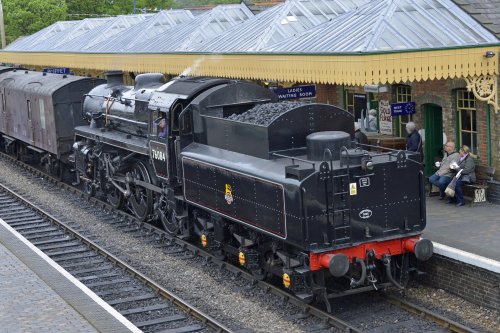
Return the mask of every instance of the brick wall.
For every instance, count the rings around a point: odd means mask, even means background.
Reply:
[[[434,254],[429,261],[420,263],[419,269],[427,273],[423,278],[422,282],[436,288],[443,289],[451,293],[459,296],[475,304],[498,310],[500,309],[500,275],[490,271],[457,261],[440,255]]]
[[[462,79],[451,79],[449,80],[430,80],[421,82],[405,83],[411,86],[412,90],[412,98],[417,104],[417,111],[413,118],[418,129],[423,128],[424,124],[423,105],[428,103],[438,105],[442,107],[443,120],[443,130],[449,140],[456,141],[457,134],[456,129],[457,118],[455,96],[455,89],[466,89],[466,82]],[[480,164],[486,166],[488,163],[488,146],[486,120],[486,102],[476,101],[476,108],[477,110],[476,115],[478,135],[478,155]],[[490,118],[491,144],[492,163],[496,170],[496,179],[500,180],[500,112],[496,114],[491,107]],[[344,108],[344,87],[340,85],[331,85],[317,84],[317,102],[331,104]],[[394,103],[394,98],[392,92],[392,87],[389,87],[389,93],[378,94],[378,100],[384,99]],[[353,91],[364,93],[363,87],[355,87]],[[393,131],[397,134],[395,126],[398,122],[394,121]]]
[[[417,111],[414,116],[414,120],[418,128],[424,128],[424,123],[423,104],[433,104],[441,106],[443,118],[443,131],[446,135],[449,141],[455,141],[456,135],[456,117],[453,106],[454,100],[452,93],[452,89],[456,88],[457,83],[450,82],[450,80],[429,80],[429,81],[414,83],[412,86],[412,98],[417,104]]]
[[[443,130],[449,140],[456,141],[456,128],[457,118],[455,96],[455,89],[466,89],[466,82],[462,79],[452,79],[448,80],[436,80],[414,83],[412,85],[412,94],[413,100],[417,102],[417,112],[414,117],[415,122],[418,128],[422,128],[424,124],[423,114],[421,107],[423,104],[430,103],[438,105],[442,107],[443,115]],[[476,100],[476,116],[478,136],[478,156],[480,165],[488,166],[488,148],[487,125],[486,119],[487,115],[487,103]],[[492,164],[496,169],[496,179],[500,179],[500,112],[496,114],[491,107],[490,116],[491,150]],[[500,93],[500,87],[497,93]]]
[[[332,85],[316,84],[316,102],[334,105],[343,108],[343,100],[342,91],[343,91],[342,86]]]

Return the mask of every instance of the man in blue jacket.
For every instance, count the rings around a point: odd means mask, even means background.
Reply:
[[[420,153],[420,161],[422,161],[423,153],[422,144],[422,140],[420,135],[416,129],[416,125],[412,122],[410,122],[406,124],[406,130],[408,134],[406,151],[407,150],[408,151],[416,152]]]

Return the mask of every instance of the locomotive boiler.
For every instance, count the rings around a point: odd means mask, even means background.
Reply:
[[[112,205],[131,211],[137,218],[159,224],[174,236],[193,240],[220,258],[232,258],[259,279],[275,276],[281,279],[284,287],[306,302],[319,298],[329,307],[332,298],[351,293],[376,289],[390,284],[403,287],[414,260],[427,260],[432,254],[432,242],[419,238],[426,222],[423,172],[417,154],[404,151],[372,152],[351,143],[353,116],[340,108],[325,104],[280,103],[272,92],[250,82],[204,77],[180,77],[164,84],[160,74],[138,75],[135,87],[124,86],[116,72],[107,84],[99,86],[86,95],[82,111],[90,124],[75,128],[74,157],[78,180],[90,194],[104,195]]]

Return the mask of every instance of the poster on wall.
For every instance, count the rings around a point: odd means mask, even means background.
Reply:
[[[392,125],[391,108],[390,104],[388,100],[380,100],[379,105],[379,117],[380,133],[383,134],[392,135]]]

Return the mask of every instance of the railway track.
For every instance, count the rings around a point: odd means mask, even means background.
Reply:
[[[146,332],[231,332],[231,330],[205,313],[197,309],[168,290],[159,285],[87,238],[74,229],[20,195],[0,184],[0,217],[23,236],[118,311],[140,329]]]
[[[112,225],[126,233],[132,233],[140,237],[145,237],[167,253],[174,254],[184,258],[201,257],[206,262],[225,270],[234,276],[246,280],[250,286],[257,287],[282,299],[284,303],[292,304],[298,309],[290,320],[311,317],[319,318],[320,324],[313,329],[324,330],[334,327],[343,332],[361,332],[370,330],[369,326],[361,327],[349,323],[349,320],[343,320],[314,306],[308,305],[281,289],[264,281],[260,281],[248,273],[228,263],[221,261],[193,245],[177,238],[172,238],[163,231],[148,224],[142,223],[131,216],[121,211],[114,211],[111,206],[92,197],[87,200],[94,206],[112,212]],[[476,332],[454,321],[400,299],[387,295],[387,301],[393,305],[416,315],[417,318],[424,318],[441,326],[445,331],[458,332]],[[84,193],[72,187],[48,176],[48,181],[55,186],[73,192],[76,196],[87,197]],[[47,176],[31,166],[15,161],[24,168],[39,175]],[[391,331],[389,327],[387,332]]]

